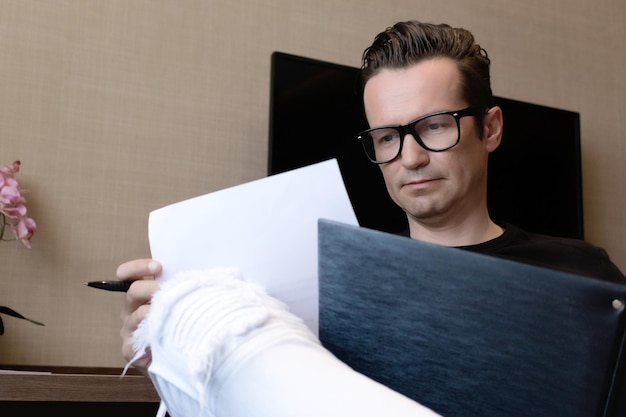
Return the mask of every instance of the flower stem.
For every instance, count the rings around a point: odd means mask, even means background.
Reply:
[[[6,219],[4,213],[0,213],[0,240],[3,240],[4,233],[6,225]]]

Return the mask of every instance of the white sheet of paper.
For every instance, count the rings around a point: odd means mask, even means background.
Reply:
[[[317,227],[318,219],[323,218],[354,225],[358,224],[335,159],[326,161],[176,203],[151,212],[149,218],[149,239],[152,257],[162,263],[163,272],[157,279],[172,279],[179,271],[225,267],[240,269],[246,278],[258,283],[271,295],[286,303],[292,312],[302,318],[317,335],[318,329],[318,290]]]

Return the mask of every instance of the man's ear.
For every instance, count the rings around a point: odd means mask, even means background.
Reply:
[[[488,152],[492,152],[497,149],[500,144],[503,130],[503,117],[501,107],[495,106],[490,108],[484,117],[483,121],[484,125],[483,136],[483,140],[485,148]]]

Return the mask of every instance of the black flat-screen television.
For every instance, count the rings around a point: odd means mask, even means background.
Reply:
[[[337,159],[348,193],[361,226],[393,233],[406,229],[406,216],[388,196],[379,168],[367,160],[356,137],[357,133],[368,127],[362,108],[358,68],[323,61],[275,51],[271,57],[271,77],[268,175],[275,174],[332,158]],[[579,113],[500,97],[496,97],[496,103],[502,108],[504,116],[504,130],[501,146],[490,155],[488,179],[488,201],[490,213],[494,220],[514,224],[528,231],[556,236],[583,238],[582,182]]]

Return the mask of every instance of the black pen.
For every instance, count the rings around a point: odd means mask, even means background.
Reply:
[[[124,292],[128,291],[131,285],[135,281],[92,281],[84,284],[93,288],[101,289],[109,291]]]

